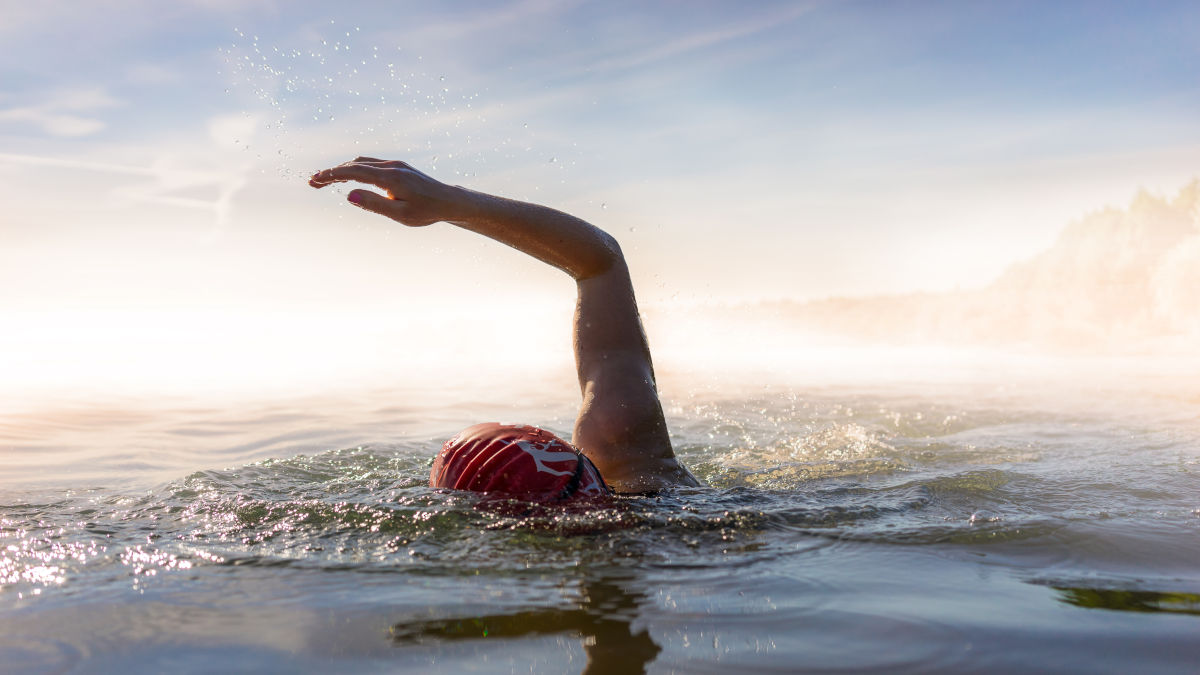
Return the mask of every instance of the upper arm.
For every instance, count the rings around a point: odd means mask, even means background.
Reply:
[[[623,259],[619,258],[616,263],[599,275],[579,280],[574,340],[583,403],[575,427],[574,442],[597,466],[607,481],[620,491],[647,491],[680,484],[695,485],[696,481],[675,459],[657,390],[649,349],[639,316],[628,271]]]
[[[653,370],[649,348],[641,322],[628,269],[619,253],[616,260],[606,269],[597,274],[577,281],[578,296],[573,337],[578,371],[581,388],[586,388],[586,382],[621,371],[634,375],[647,374],[653,384]]]

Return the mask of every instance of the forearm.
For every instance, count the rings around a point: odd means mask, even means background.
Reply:
[[[506,244],[565,271],[578,281],[601,275],[622,259],[619,247],[611,236],[580,219],[547,207],[498,197],[443,183],[424,174],[403,162],[360,157],[353,161],[315,173],[308,182],[315,189],[339,182],[355,181],[376,186],[386,191],[386,195],[368,190],[356,189],[349,192],[348,200],[367,210],[375,212],[412,227],[419,227],[443,220]]]
[[[512,247],[565,271],[578,281],[604,273],[623,259],[615,239],[600,229],[576,217],[548,207],[499,197],[462,188],[454,188],[456,195],[452,211],[445,220],[457,226],[483,235]]]

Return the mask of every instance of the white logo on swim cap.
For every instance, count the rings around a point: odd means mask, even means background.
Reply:
[[[574,470],[562,471],[557,471],[546,466],[543,462],[559,462],[577,458],[574,452],[566,451],[551,451],[545,450],[545,444],[535,444],[528,441],[516,441],[514,444],[533,458],[538,471],[560,476],[574,475]]]
[[[593,482],[578,490],[578,493],[583,494],[592,494],[601,495],[605,494],[598,483]]]

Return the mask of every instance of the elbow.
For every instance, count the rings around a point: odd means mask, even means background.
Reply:
[[[597,240],[592,255],[588,256],[586,264],[581,266],[574,275],[577,281],[580,281],[602,275],[614,268],[624,267],[625,261],[620,245],[614,237],[606,232],[597,230]]]
[[[615,237],[606,232],[601,231],[602,265],[605,271],[613,267],[624,263],[624,258],[623,253],[619,244]]]

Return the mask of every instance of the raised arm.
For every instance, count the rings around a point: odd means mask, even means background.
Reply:
[[[675,459],[657,391],[648,345],[641,325],[628,269],[617,242],[607,233],[574,216],[542,206],[506,199],[444,184],[401,162],[362,158],[314,174],[309,184],[317,188],[336,182],[355,181],[381,187],[387,195],[359,189],[349,192],[348,201],[414,228],[442,221],[485,235],[565,271],[577,281],[578,296],[574,334],[575,355],[583,399],[572,442],[591,459],[614,490],[628,492],[646,492],[674,485],[698,485],[696,479]]]

